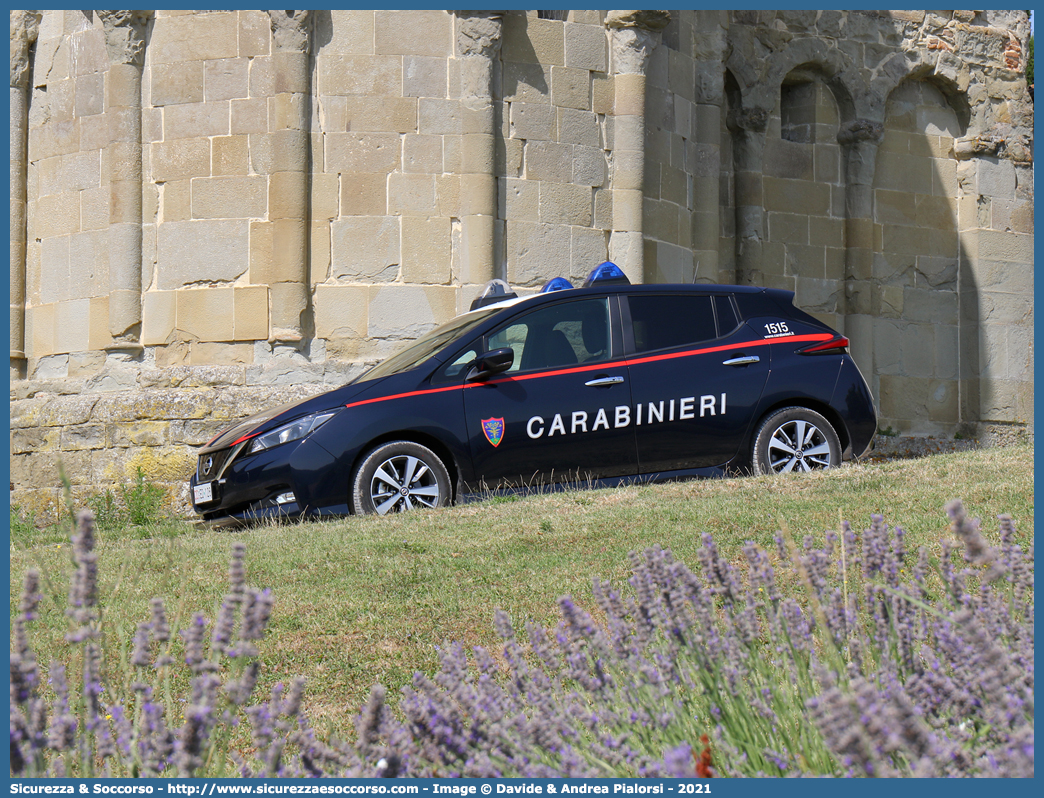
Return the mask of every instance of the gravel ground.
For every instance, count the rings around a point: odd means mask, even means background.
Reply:
[[[879,434],[875,437],[874,448],[861,460],[865,462],[876,463],[915,458],[931,455],[1010,445],[1033,440],[1032,433],[1021,427],[989,426],[982,430],[977,438],[946,438],[926,436],[907,436],[901,435],[887,436]]]

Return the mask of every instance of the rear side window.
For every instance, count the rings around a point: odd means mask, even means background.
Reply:
[[[719,335],[725,335],[733,331],[740,324],[730,295],[716,295],[714,299],[717,316]]]
[[[704,295],[642,295],[628,297],[636,352],[644,352],[682,346],[717,338],[711,297]]]

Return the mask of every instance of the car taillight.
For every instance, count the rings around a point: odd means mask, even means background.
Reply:
[[[809,346],[798,349],[797,353],[806,355],[813,354],[830,354],[847,353],[850,342],[846,337],[838,335],[830,340],[813,344]]]

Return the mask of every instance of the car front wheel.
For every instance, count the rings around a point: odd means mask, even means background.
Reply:
[[[839,438],[832,425],[820,414],[804,407],[789,407],[781,409],[766,417],[758,429],[753,446],[752,457],[753,470],[757,474],[803,472],[839,466],[841,459],[841,450]]]
[[[432,508],[447,505],[451,497],[450,479],[447,469],[440,458],[427,447],[411,441],[393,441],[379,446],[368,452],[355,472],[352,482],[353,509],[356,513],[385,515],[420,508]]]

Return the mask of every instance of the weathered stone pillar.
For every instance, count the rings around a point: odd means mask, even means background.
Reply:
[[[610,32],[610,67],[614,88],[614,113],[613,165],[611,183],[613,203],[613,223],[609,246],[609,256],[635,284],[645,282],[643,244],[646,68],[650,52],[659,43],[661,30],[670,22],[669,12],[659,10],[612,10],[607,13],[606,25]]]
[[[107,78],[107,114],[109,133],[109,143],[106,154],[110,191],[108,242],[109,252],[109,332],[113,340],[110,350],[135,352],[141,351],[140,337],[142,316],[142,189],[141,92],[145,45],[145,32],[152,11],[102,10],[97,13],[103,25],[110,66]]]
[[[764,220],[763,169],[765,135],[769,114],[765,108],[737,108],[729,113],[727,124],[733,135],[736,224],[736,283],[742,285],[756,285],[763,283],[763,244],[765,239]]]
[[[719,243],[722,233],[720,197],[721,114],[725,104],[724,89],[724,64],[727,42],[728,12],[717,10],[696,10],[694,16],[692,55],[695,70],[694,97],[696,118],[697,148],[709,157],[698,157],[693,167],[693,207],[691,217],[691,236],[696,277],[701,280],[722,281],[719,272]],[[724,282],[731,282],[733,278],[731,274],[724,277]]]
[[[314,14],[306,10],[269,10],[273,38],[274,97],[269,106],[269,134],[272,140],[273,166],[269,179],[268,210],[273,229],[272,273],[269,280],[271,299],[270,342],[297,345],[303,339],[310,302],[309,247],[311,172],[311,51]]]
[[[958,321],[960,420],[964,422],[1034,424],[1034,253],[1032,152],[1026,139],[1006,126],[998,126],[954,140],[957,175],[958,228],[961,244],[958,253]]]
[[[25,328],[27,160],[30,62],[31,49],[36,40],[41,15],[34,11],[10,11],[11,50],[10,55],[10,281],[10,379],[21,379],[26,377]]]
[[[484,284],[495,277],[506,278],[495,262],[495,221],[497,217],[497,185],[494,165],[495,159],[496,111],[493,99],[495,67],[502,43],[502,15],[498,12],[458,11],[456,23],[456,52],[460,62],[460,99],[462,107],[461,169],[461,267],[460,282],[465,285]]]
[[[868,120],[856,120],[842,125],[836,137],[843,148],[846,185],[845,194],[846,216],[845,243],[845,285],[843,313],[870,314],[879,311],[874,306],[868,282],[872,279],[873,239],[873,183],[877,150],[883,135],[883,124]]]
[[[873,230],[873,183],[877,151],[883,135],[883,124],[870,120],[854,120],[841,125],[836,138],[842,146],[845,169],[845,277],[838,315],[842,323],[842,330],[852,341],[852,355],[865,374],[875,374],[873,352],[873,326],[875,316],[880,314],[880,295],[873,290],[873,263],[874,253]]]

